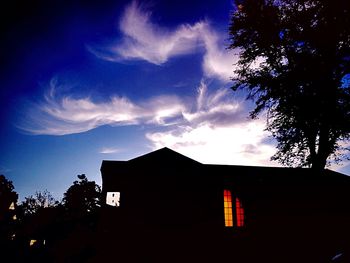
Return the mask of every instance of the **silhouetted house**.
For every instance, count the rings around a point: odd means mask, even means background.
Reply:
[[[103,161],[101,169],[103,183],[102,187],[106,202],[103,212],[101,230],[105,251],[113,251],[127,262],[147,262],[177,262],[181,261],[214,262],[221,260],[236,262],[306,262],[329,262],[336,253],[347,250],[350,243],[350,177],[328,170],[318,173],[310,169],[219,165],[202,164],[167,148],[164,148],[128,161]]]

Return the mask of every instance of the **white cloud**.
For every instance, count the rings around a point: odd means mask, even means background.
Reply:
[[[268,160],[275,153],[275,148],[271,145],[264,143],[267,135],[264,131],[264,124],[258,121],[243,123],[236,125],[230,125],[223,127],[214,127],[207,124],[204,124],[194,128],[186,127],[182,127],[166,132],[148,133],[147,137],[153,144],[153,149],[168,147],[203,163],[227,164],[248,165],[275,165]]]
[[[208,27],[207,27],[202,30],[201,36],[203,41],[205,45],[206,51],[204,55],[202,67],[207,77],[216,77],[226,82],[230,80],[234,75],[234,65],[238,60],[238,53],[230,50],[225,49],[224,43],[221,43],[219,36],[216,32]]]
[[[177,96],[160,96],[151,98],[139,104],[134,103],[125,97],[113,96],[108,102],[94,102],[90,97],[76,99],[69,96],[65,96],[61,97],[56,94],[54,87],[51,87],[43,102],[33,105],[28,112],[26,117],[18,127],[32,134],[63,135],[85,132],[103,125],[119,126],[134,125],[143,123],[163,125],[167,125],[169,119],[180,116],[185,107]]]
[[[197,48],[199,37],[198,31],[207,24],[201,22],[191,25],[185,24],[180,26],[174,30],[169,30],[161,27],[151,22],[151,13],[141,8],[141,6],[134,0],[129,6],[127,6],[120,20],[119,27],[123,37],[117,44],[112,45],[103,51],[99,51],[99,49],[90,48],[89,50],[99,57],[110,61],[114,61],[134,59],[138,59],[145,60],[151,63],[159,65],[167,61],[169,57],[191,53]]]
[[[117,153],[121,151],[119,148],[113,147],[104,147],[100,149],[99,153],[104,154],[108,154]]]
[[[175,95],[164,95],[155,97],[136,103],[126,97],[112,96],[108,101],[102,102],[94,102],[90,97],[80,98],[76,98],[69,96],[64,96],[57,94],[56,90],[57,82],[54,78],[50,83],[50,88],[42,102],[31,106],[26,116],[19,127],[28,132],[34,134],[61,135],[85,132],[103,125],[120,126],[144,124],[162,126],[187,125],[191,127],[206,123],[212,126],[223,126],[233,123],[239,122],[246,114],[244,107],[238,102],[234,100],[231,92],[227,89],[219,89],[212,93],[208,93],[206,84],[203,81],[198,89],[198,94],[195,105],[192,104],[193,99],[185,98],[181,98]],[[59,88],[65,90],[61,85]]]
[[[161,65],[167,61],[172,57],[182,55],[200,52],[204,53],[202,68],[207,77],[215,77],[227,82],[233,75],[233,65],[237,60],[237,56],[232,52],[227,50],[223,41],[224,37],[220,35],[212,29],[208,21],[200,21],[192,25],[188,24],[183,24],[174,29],[164,28],[156,24],[151,21],[151,13],[143,8],[134,0],[125,10],[120,21],[119,26],[122,36],[121,40],[117,41],[106,48],[89,47],[89,51],[102,59],[110,61],[133,60],[144,60],[157,65]]]
[[[210,124],[212,126],[224,126],[228,125],[232,123],[239,123],[246,117],[246,112],[243,103],[233,99],[232,95],[229,90],[225,89],[219,89],[212,93],[208,92],[206,84],[203,81],[198,89],[198,95],[196,99],[196,105],[184,112],[183,111],[183,116],[186,121],[191,124],[191,127],[203,124],[204,123]]]
[[[50,83],[50,88],[43,101],[39,103],[31,105],[30,109],[20,125],[21,128],[33,134],[40,134],[61,135],[84,132],[103,125],[120,126],[144,124],[142,125],[173,126],[186,125],[192,128],[204,124],[219,127],[239,123],[246,120],[246,111],[245,106],[242,101],[237,101],[228,89],[218,89],[209,93],[206,85],[203,81],[198,88],[198,94],[196,98],[181,98],[175,95],[163,95],[144,100],[136,103],[126,97],[112,96],[108,101],[102,102],[94,102],[90,97],[78,98],[57,94],[57,82],[54,78]],[[59,86],[59,89],[67,90],[67,87]]]
[[[237,101],[229,89],[218,89],[209,93],[206,83],[202,82],[199,87],[197,97],[192,99],[175,96],[158,96],[136,103],[125,97],[114,96],[108,102],[95,102],[89,98],[75,98],[68,96],[59,96],[55,91],[55,83],[51,83],[51,88],[43,102],[34,106],[21,126],[27,132],[35,134],[61,135],[84,132],[103,125],[119,126],[134,125],[143,125],[154,128],[163,127],[162,131],[147,132],[146,137],[154,149],[167,146],[204,163],[244,164],[251,165],[271,165],[269,158],[274,152],[274,146],[264,142],[268,134],[264,131],[265,123],[260,120],[248,120],[247,115],[247,107],[244,101]],[[99,153],[113,153],[118,152],[119,148],[102,148]]]
[[[253,165],[278,165],[270,161],[270,157],[275,153],[275,147],[271,144],[267,144],[265,141],[268,136],[265,130],[265,123],[261,120],[250,120],[245,117],[247,113],[243,104],[233,100],[229,95],[226,90],[219,90],[212,94],[208,94],[206,85],[202,83],[198,90],[197,102],[194,110],[183,113],[185,122],[180,125],[175,126],[164,132],[155,132],[146,134],[146,138],[151,141],[154,149],[158,149],[164,147],[168,147],[203,163]]]
[[[125,38],[122,44],[113,48],[114,51],[126,59],[131,59],[140,58],[155,64],[163,64],[169,57],[179,55],[191,53],[194,49],[198,40],[198,30],[199,30],[206,25],[200,22],[192,26],[190,25],[182,25],[173,31],[165,29],[151,22],[149,12],[144,12],[136,2],[132,2],[130,6],[128,6],[120,22],[120,29]]]

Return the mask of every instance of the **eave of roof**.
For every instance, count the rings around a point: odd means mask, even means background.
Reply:
[[[320,177],[320,173],[316,173],[310,168],[301,168],[279,167],[257,166],[230,165],[208,164],[203,164],[166,147],[154,151],[134,158],[127,161],[123,161],[103,160],[100,170],[118,168],[124,167],[130,164],[144,164],[156,162],[161,165],[174,164],[174,163],[178,164],[183,163],[187,165],[199,165],[205,167],[209,169],[239,171],[239,170],[248,172],[249,171],[256,173],[262,172],[262,174],[268,174],[268,171],[270,171],[274,174],[279,174],[292,175],[297,177],[307,175],[313,177],[312,175]],[[322,172],[322,176],[330,177],[344,177],[348,178],[348,176],[344,174],[327,169]]]

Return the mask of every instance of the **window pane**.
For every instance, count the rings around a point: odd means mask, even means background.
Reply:
[[[238,227],[242,227],[244,224],[244,209],[243,209],[241,201],[240,202],[239,198],[236,198],[236,207],[237,221],[237,225]]]
[[[233,225],[232,207],[232,203],[231,192],[230,190],[224,190],[224,212],[225,226],[228,227],[232,227]]]
[[[106,204],[112,206],[118,206],[116,207],[120,206],[120,192],[107,192],[106,197]]]
[[[228,227],[233,227],[233,221],[237,222],[236,223],[236,226],[241,227],[244,225],[244,210],[242,206],[242,204],[239,198],[234,198],[234,208],[232,205],[232,194],[230,190],[224,190],[224,214],[225,226]],[[233,215],[233,207],[235,210],[235,215]]]

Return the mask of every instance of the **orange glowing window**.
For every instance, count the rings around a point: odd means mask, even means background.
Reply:
[[[225,226],[228,227],[233,227],[233,221],[232,204],[232,198],[231,191],[227,190],[224,190],[224,208]]]
[[[243,209],[241,201],[240,202],[239,198],[236,198],[236,209],[237,225],[238,227],[242,227],[244,224],[244,209]]]
[[[230,190],[224,190],[224,208],[225,226],[228,227],[233,227],[235,221],[235,226],[239,227],[243,227],[244,225],[244,210],[241,202],[239,198],[232,198],[232,195]],[[234,199],[234,204],[233,202]]]

